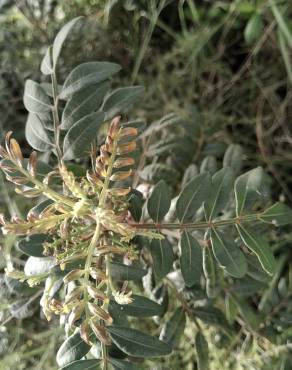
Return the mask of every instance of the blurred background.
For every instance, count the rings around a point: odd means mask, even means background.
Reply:
[[[71,69],[79,63],[94,60],[118,62],[123,69],[113,83],[119,87],[140,84],[146,86],[146,96],[134,115],[145,120],[148,124],[167,114],[174,112],[182,116],[191,113],[196,121],[195,161],[199,162],[208,155],[221,159],[229,143],[241,144],[245,153],[244,165],[246,169],[262,165],[272,177],[273,199],[284,199],[288,204],[292,205],[292,103],[292,0],[77,0],[0,0],[0,134],[12,129],[27,154],[31,150],[23,137],[27,114],[22,101],[24,82],[28,78],[41,81],[40,64],[46,50],[61,26],[73,17],[83,15],[87,18],[75,29],[62,53],[58,77],[61,82]],[[14,237],[1,238],[0,265],[2,273],[0,277],[0,370],[18,370],[25,369],[48,370],[56,369],[54,356],[62,330],[53,324],[49,326],[40,315],[37,295],[20,283],[4,278],[3,269],[17,257],[17,253],[10,254],[14,244]],[[0,202],[1,212],[8,214],[22,213],[28,207],[4,181],[1,173],[1,195]],[[160,369],[194,369],[192,351],[185,357],[189,343],[182,343],[184,358],[180,358],[180,351],[170,360],[172,365],[164,363]],[[218,346],[218,355],[213,358],[212,369],[221,369],[224,350]],[[284,239],[287,243],[291,241],[292,235],[288,231]],[[25,306],[23,310],[16,310],[19,305]]]

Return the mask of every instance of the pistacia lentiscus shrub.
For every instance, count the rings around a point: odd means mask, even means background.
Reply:
[[[266,301],[255,299],[252,308],[246,296],[261,290],[278,269],[278,263],[264,236],[268,229],[292,222],[292,212],[284,203],[269,204],[268,179],[262,169],[257,168],[240,175],[241,148],[232,144],[224,155],[223,168],[219,169],[211,156],[203,161],[199,172],[189,156],[196,134],[191,123],[174,115],[170,115],[144,129],[141,121],[128,121],[122,117],[130,107],[141,99],[143,88],[139,86],[121,88],[110,92],[110,78],[121,69],[118,65],[106,62],[92,62],[79,65],[68,76],[62,86],[57,80],[56,65],[63,44],[79,17],[64,26],[47,52],[41,66],[41,72],[51,78],[51,84],[28,80],[25,85],[24,104],[29,113],[26,125],[26,139],[34,149],[42,153],[42,161],[34,150],[27,160],[23,157],[21,148],[10,132],[5,136],[5,147],[1,147],[1,167],[9,181],[15,184],[17,194],[37,200],[25,219],[14,217],[10,222],[1,217],[3,234],[21,235],[17,246],[20,251],[29,256],[22,271],[10,266],[6,272],[9,279],[19,279],[36,288],[44,315],[49,320],[58,315],[67,335],[57,354],[57,363],[61,370],[110,369],[144,369],[143,359],[168,356],[176,349],[185,329],[187,317],[194,330],[197,368],[208,369],[208,344],[204,336],[206,328],[214,326],[224,335],[227,345],[239,329],[264,337],[271,336],[266,329],[273,326],[273,318],[266,309]],[[136,329],[141,323],[129,318],[155,317],[146,333]],[[187,169],[178,187],[178,165],[182,160]],[[173,292],[174,302],[168,302],[168,291]],[[243,297],[240,291],[241,287],[249,287]],[[172,198],[173,191],[178,191],[177,197]],[[150,298],[141,294],[143,289]]]

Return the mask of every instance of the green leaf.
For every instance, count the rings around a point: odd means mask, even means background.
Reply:
[[[75,158],[79,158],[88,154],[89,154],[91,144],[97,136],[97,133],[100,126],[104,121],[104,112],[94,112],[84,117],[75,123],[70,129],[67,133],[64,139],[63,149],[64,153],[63,158],[65,160],[70,160]]]
[[[53,73],[53,69],[52,52],[52,46],[49,46],[47,49],[46,53],[42,61],[40,69],[43,74],[46,75],[50,75]]]
[[[215,297],[217,292],[216,287],[216,272],[214,258],[209,247],[204,247],[203,250],[203,269],[206,281],[206,291],[207,295],[210,299]]]
[[[77,92],[91,85],[94,85],[103,81],[104,81],[119,71],[122,68],[117,64],[106,62],[87,62],[89,63],[84,63],[78,66],[69,74],[64,83],[62,91],[59,96],[62,99],[66,99],[68,98]]]
[[[197,364],[198,370],[208,370],[209,368],[209,356],[208,343],[205,338],[201,332],[197,332],[195,339],[195,343],[197,355]]]
[[[205,158],[204,159],[201,164],[200,169],[200,173],[204,173],[207,172],[211,174],[212,176],[217,170],[217,162],[215,157],[210,155]]]
[[[230,145],[229,145],[224,155],[223,162],[223,167],[231,167],[233,170],[234,174],[238,174],[241,170],[242,166],[243,154],[243,150],[241,146],[237,144],[232,144]]]
[[[156,222],[160,222],[167,213],[169,210],[171,203],[171,197],[169,189],[164,180],[162,180],[157,183],[152,192],[147,202],[147,207],[148,213],[152,219],[152,220]]]
[[[255,253],[259,260],[263,268],[268,274],[273,275],[275,271],[276,267],[276,261],[274,256],[266,240],[258,235],[254,234],[254,232],[246,228],[241,225],[236,225],[241,238],[244,243],[251,251]]]
[[[161,340],[168,344],[173,349],[178,346],[180,339],[184,332],[186,323],[186,317],[184,309],[182,307],[178,307],[173,314],[167,321],[164,325],[160,334],[160,340]]]
[[[107,328],[113,341],[122,351],[131,356],[148,358],[146,357],[158,357],[167,355],[171,353],[171,348],[165,343],[154,337],[131,328],[123,327],[117,327],[111,326]]]
[[[53,257],[36,257],[30,256],[27,260],[24,267],[24,272],[26,276],[31,276],[44,274],[48,273],[53,265],[54,265],[55,261]]]
[[[191,182],[192,178],[198,174],[198,169],[196,165],[194,164],[190,164],[184,172],[183,178],[181,183],[182,189],[190,180]]]
[[[262,33],[263,29],[263,21],[262,16],[260,13],[256,12],[248,21],[244,30],[244,37],[247,44],[248,45],[250,45],[255,42],[259,39]]]
[[[292,210],[286,205],[280,202],[278,202],[273,205],[266,210],[260,215],[260,219],[265,222],[271,223],[276,226],[283,226],[292,223]]]
[[[142,368],[140,364],[138,365],[131,363],[128,361],[119,360],[115,358],[109,358],[109,362],[113,365],[114,369],[119,370],[142,370]]]
[[[97,370],[99,367],[101,363],[101,360],[93,359],[89,359],[91,360],[78,360],[71,363],[59,369],[60,370]]]
[[[182,190],[178,198],[176,206],[176,210],[178,218],[181,223],[191,221],[200,207],[207,198],[209,194],[211,185],[210,176],[207,172],[194,177]]]
[[[142,214],[143,201],[143,197],[142,194],[137,191],[135,191],[130,195],[129,202],[129,209],[132,216],[136,222],[139,222]]]
[[[201,247],[197,240],[189,233],[187,231],[183,231],[180,241],[180,245],[181,255],[180,260],[181,270],[186,286],[190,287],[196,284],[199,284],[202,271],[202,252]]]
[[[192,310],[193,315],[197,318],[210,325],[213,325],[218,327],[222,330],[227,334],[230,335],[231,329],[231,328],[225,316],[222,311],[215,307],[211,306],[203,306],[201,307],[197,307]]]
[[[129,265],[125,265],[121,263],[115,262],[110,263],[111,269],[111,274],[113,278],[120,281],[129,280],[140,280],[144,276],[147,274],[147,270],[133,266]]]
[[[132,303],[124,305],[120,305],[118,304],[116,305],[118,310],[129,316],[140,317],[145,317],[158,316],[162,313],[163,307],[157,303],[145,297],[133,294],[132,297],[134,300]]]
[[[78,331],[72,335],[65,340],[59,349],[57,353],[56,359],[58,366],[63,367],[69,364],[74,361],[79,360],[86,355],[89,351],[90,350],[90,346],[83,341],[80,336],[79,331]]]
[[[60,30],[55,38],[54,43],[53,41],[52,57],[53,61],[54,69],[56,68],[57,61],[61,51],[64,42],[75,25],[82,17],[76,17],[64,25]]]
[[[25,135],[27,140],[31,147],[41,152],[45,152],[49,151],[53,149],[53,142],[49,132],[45,130],[45,129],[42,122],[38,116],[36,114],[30,113],[27,120],[25,130]]]
[[[160,280],[171,271],[174,260],[174,255],[173,250],[171,245],[167,239],[153,239],[150,244],[149,247],[153,261],[154,273],[157,280]]]
[[[109,82],[107,81],[100,84],[90,86],[80,91],[73,95],[67,103],[64,109],[62,116],[62,121],[61,128],[66,130],[70,128],[79,120],[90,113],[98,109],[98,108],[101,103],[104,96],[109,88]]]
[[[247,271],[247,262],[245,257],[243,253],[239,247],[231,240],[224,237],[218,230],[212,229],[211,232],[211,239],[213,252],[216,259],[220,266],[224,268],[228,274],[237,278],[243,277]]]
[[[43,254],[44,249],[43,247],[43,243],[51,239],[49,235],[41,234],[37,234],[35,235],[31,235],[26,237],[26,238],[19,240],[17,244],[17,248],[22,252],[27,255],[35,257],[44,257]]]
[[[229,201],[232,188],[234,181],[234,177],[232,169],[228,167],[223,168],[212,176],[212,182],[210,194],[208,198],[205,203],[205,212],[207,220],[211,220],[215,218],[218,214],[221,211],[225,208]]]
[[[263,169],[259,167],[245,173],[237,178],[235,182],[235,190],[236,208],[236,212],[237,216],[241,215],[245,210],[249,208],[259,199],[261,195],[260,191],[263,179],[263,174],[264,176]]]
[[[25,108],[30,112],[35,113],[43,113],[51,111],[51,107],[52,108],[50,99],[47,95],[43,88],[36,82],[29,79],[28,79],[25,84],[23,100]]]
[[[106,120],[110,120],[119,114],[127,113],[132,106],[141,100],[145,90],[143,86],[130,86],[132,87],[127,87],[116,89],[105,98],[103,105],[101,109],[105,112],[106,116]]]

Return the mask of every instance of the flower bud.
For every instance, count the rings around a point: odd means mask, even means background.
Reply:
[[[128,177],[132,175],[133,171],[131,168],[130,170],[126,171],[119,171],[113,174],[110,178],[111,181],[119,181],[127,179]]]
[[[78,269],[70,271],[63,279],[63,282],[66,284],[70,282],[70,281],[77,280],[82,276],[84,275],[84,270]]]
[[[134,159],[129,157],[124,157],[126,158],[119,158],[115,160],[114,164],[114,168],[119,168],[129,166],[131,166],[135,164],[135,160]]]
[[[134,141],[131,142],[118,145],[117,150],[117,154],[119,155],[123,155],[131,152],[135,150],[137,146],[136,142]]]
[[[107,323],[108,325],[112,324],[113,320],[109,313],[105,311],[105,310],[98,306],[91,303],[88,303],[88,308],[90,312],[92,315],[101,319]]]
[[[106,345],[110,345],[111,344],[111,340],[105,327],[100,325],[99,325],[92,320],[90,322],[90,326],[92,330],[96,336],[99,341]]]
[[[98,299],[103,301],[104,300],[107,298],[105,294],[103,292],[92,286],[88,286],[87,289],[89,295],[94,299]]]
[[[91,346],[94,344],[90,341],[90,338],[89,325],[87,321],[85,321],[81,324],[80,329],[80,336],[83,340],[86,343]]]

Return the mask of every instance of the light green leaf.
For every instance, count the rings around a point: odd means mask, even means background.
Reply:
[[[113,341],[122,351],[131,356],[148,358],[146,357],[159,357],[167,355],[171,353],[171,348],[165,343],[156,338],[133,329],[125,327],[117,327],[111,326],[107,328]]]
[[[26,276],[31,276],[44,274],[48,273],[54,264],[56,260],[52,257],[36,257],[30,256],[27,260],[24,267],[24,272]]]
[[[19,250],[27,255],[35,257],[44,257],[43,254],[43,243],[49,240],[50,236],[49,235],[41,234],[35,234],[37,235],[32,235],[25,237],[27,238],[22,239],[17,242],[17,247]]]
[[[118,310],[129,316],[140,317],[145,317],[158,316],[162,313],[163,309],[163,307],[157,303],[145,297],[133,294],[132,297],[134,300],[131,304],[121,305],[117,304],[116,306]]]
[[[178,346],[180,339],[184,332],[186,323],[186,317],[184,309],[182,307],[178,307],[164,325],[160,334],[160,340],[164,341],[165,342],[174,349],[174,348]]]
[[[174,255],[173,250],[171,245],[167,239],[153,239],[150,244],[149,247],[153,261],[154,272],[157,280],[160,280],[171,271],[174,260]]]
[[[52,46],[48,47],[45,55],[42,61],[40,69],[43,74],[46,75],[50,75],[53,73],[53,69],[52,52]]]
[[[209,356],[208,343],[205,338],[201,332],[197,332],[195,339],[195,343],[197,355],[197,364],[198,370],[208,370],[209,368]]]
[[[242,167],[243,155],[243,150],[241,146],[237,144],[230,144],[227,149],[224,155],[223,162],[223,167],[231,167],[234,173],[234,174],[238,174],[240,171]]]
[[[78,17],[73,19],[64,25],[60,30],[55,38],[54,43],[53,41],[52,57],[53,61],[54,69],[56,68],[57,61],[61,51],[64,42],[72,29],[75,25],[82,17]]]
[[[94,85],[103,81],[104,81],[120,70],[120,66],[116,64],[107,62],[87,62],[89,63],[84,63],[78,66],[69,74],[64,83],[62,91],[59,96],[62,99],[66,99],[68,98],[77,92],[91,85]]]
[[[36,308],[31,300],[27,298],[23,298],[16,301],[9,305],[9,311],[12,316],[13,317],[19,320],[22,320],[29,317],[33,316],[34,312],[35,312]]]
[[[266,222],[271,223],[276,226],[283,226],[292,223],[292,210],[286,205],[280,202],[278,202],[270,207],[261,214],[260,217],[261,220]]]
[[[28,116],[25,129],[25,135],[28,142],[31,146],[33,148],[37,150],[42,152],[46,152],[52,150],[53,148],[53,142],[49,132],[45,130],[45,129],[42,122],[38,116],[36,114],[30,113]]]
[[[237,278],[243,277],[247,271],[247,262],[245,257],[243,253],[237,245],[231,240],[224,238],[222,234],[218,231],[212,228],[211,233],[211,239],[213,252],[216,259],[220,266],[224,268],[228,274]]]
[[[205,207],[205,212],[207,220],[211,220],[215,218],[218,214],[221,211],[225,208],[229,200],[233,185],[234,181],[234,177],[232,169],[228,167],[223,168],[212,176],[212,182],[210,194],[204,205]]]
[[[182,190],[178,198],[176,205],[176,210],[178,218],[181,223],[187,222],[193,219],[197,211],[209,195],[211,183],[210,176],[207,172],[194,177]]]
[[[78,331],[66,339],[64,343],[62,344],[57,353],[56,359],[58,366],[63,367],[69,364],[74,361],[79,360],[83,357],[89,352],[90,348],[90,346],[83,341],[80,336],[79,331]]]
[[[107,81],[100,84],[90,86],[80,91],[73,95],[67,103],[63,111],[61,128],[66,130],[70,128],[79,120],[83,117],[94,111],[98,110],[104,96],[109,88],[109,82]]]
[[[253,205],[261,196],[261,192],[260,192],[264,174],[263,169],[259,167],[245,173],[237,178],[235,182],[235,190],[236,208],[236,212],[237,216],[241,215],[244,211]]]
[[[97,370],[101,364],[101,360],[93,359],[89,359],[91,360],[78,360],[71,363],[59,369],[60,370]]]
[[[105,99],[103,105],[101,109],[105,112],[106,116],[106,120],[109,120],[113,118],[118,114],[127,113],[132,106],[141,100],[145,90],[143,86],[132,86],[130,87],[118,88],[108,95]]]
[[[156,222],[160,222],[167,213],[170,207],[171,201],[171,195],[169,189],[164,180],[160,180],[156,185],[153,190],[147,202],[147,207],[148,213],[152,219],[152,220]]]
[[[129,265],[125,265],[121,263],[115,262],[110,263],[111,269],[111,274],[113,278],[120,281],[129,280],[140,280],[144,276],[147,274],[147,270],[137,267]]]
[[[65,160],[70,160],[75,158],[79,158],[85,155],[89,154],[91,144],[97,136],[97,133],[100,126],[104,121],[104,112],[94,112],[84,117],[75,123],[70,129],[67,133],[64,139],[63,148],[64,153],[63,158]]]
[[[263,268],[268,274],[273,275],[275,271],[276,267],[276,261],[274,256],[266,240],[258,235],[254,234],[254,232],[246,228],[241,225],[236,225],[241,238],[246,246],[253,252],[256,254]]]
[[[45,91],[43,89],[38,83],[29,79],[28,79],[25,84],[23,100],[25,108],[30,112],[35,113],[44,113],[50,111],[52,107],[51,106],[51,102]]]
[[[196,284],[199,284],[202,271],[202,252],[201,247],[197,240],[189,233],[187,231],[183,231],[180,241],[180,245],[181,255],[180,260],[181,270],[186,286],[190,287]]]

